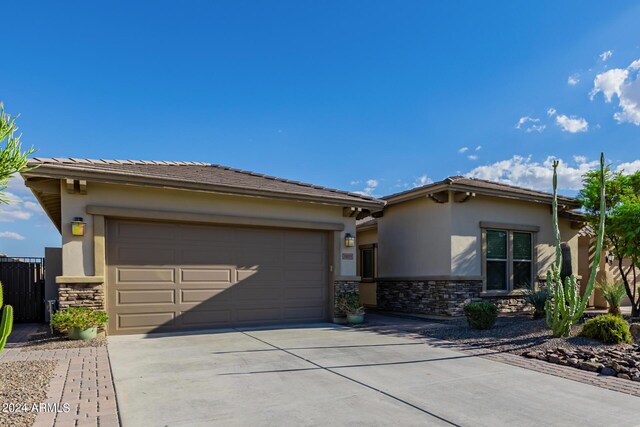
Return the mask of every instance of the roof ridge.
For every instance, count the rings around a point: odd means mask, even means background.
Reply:
[[[485,179],[472,177],[465,177],[463,176],[459,178],[462,178],[492,184],[506,186],[515,189],[535,192],[549,196],[553,196],[552,192],[543,191],[535,189],[515,185],[501,181],[493,181]],[[573,197],[565,196],[558,194],[558,198],[563,198],[576,199]]]
[[[47,164],[120,164],[141,165],[158,165],[181,166],[214,166],[210,163],[204,162],[182,161],[145,160],[136,160],[100,159],[78,158],[45,158],[35,157],[30,159]]]

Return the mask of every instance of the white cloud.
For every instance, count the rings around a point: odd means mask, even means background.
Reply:
[[[547,115],[551,117],[551,116],[555,115],[557,111],[556,110],[556,109],[552,107],[547,110]]]
[[[4,231],[6,232],[0,232],[0,238],[3,238],[17,240],[23,240],[26,238],[25,237],[17,233],[9,231]]]
[[[622,163],[618,165],[616,169],[618,172],[622,172],[626,174],[632,174],[638,171],[640,171],[640,160],[636,160],[634,161]]]
[[[36,202],[30,191],[24,184],[22,178],[18,177],[12,177],[9,181],[7,190],[3,193],[12,201],[8,204],[4,204],[0,205],[0,222],[11,222],[21,220],[28,220],[32,218],[34,214],[44,216],[44,212],[40,205]]]
[[[469,148],[465,146],[466,147],[462,147],[459,149],[458,150],[459,153],[466,153],[464,152],[468,151]]]
[[[360,184],[361,181],[359,180],[354,180],[350,182],[350,185],[356,185]]]
[[[594,81],[594,86],[590,94],[591,101],[601,91],[607,103],[611,103],[615,95],[618,99],[618,104],[621,110],[614,114],[614,119],[620,123],[628,122],[640,126],[640,80],[638,76],[640,73],[640,59],[634,61],[625,69],[616,68],[597,75]]]
[[[426,185],[433,183],[433,180],[431,179],[426,175],[423,175],[419,177],[413,182],[413,188],[418,187]]]
[[[520,156],[514,156],[509,159],[474,168],[465,175],[471,178],[476,178],[502,182],[512,185],[544,191],[550,190],[553,176],[553,169],[552,164],[555,157],[549,156],[542,162],[535,162],[531,160],[531,156],[526,157]],[[560,162],[558,169],[558,188],[566,190],[579,190],[582,186],[582,174],[598,166],[599,161],[587,162],[581,162],[571,165],[559,158]]]
[[[578,155],[574,155],[573,158],[574,162],[579,163],[584,163],[587,161],[587,157],[586,156]]]
[[[467,156],[469,160],[477,160],[478,158],[478,156],[476,155],[469,155]]]
[[[532,132],[536,132],[541,133],[546,127],[546,125],[539,124],[541,119],[537,118],[533,118],[529,116],[522,116],[518,121],[516,125],[516,129],[521,129],[528,133]]]
[[[574,86],[578,84],[580,80],[580,78],[579,74],[574,74],[570,76],[569,76],[567,80],[567,84],[571,86]]]
[[[599,55],[599,56],[602,61],[604,62],[611,58],[613,54],[613,52],[612,50],[608,50],[603,52]]]
[[[357,194],[360,194],[368,196],[374,196],[374,192],[375,192],[379,184],[379,181],[375,179],[368,179],[366,182],[366,186],[363,190],[354,192]]]
[[[475,151],[480,151],[482,148],[481,144],[480,146],[479,144],[477,147],[476,145]]]
[[[589,124],[584,118],[580,118],[575,116],[557,115],[556,118],[556,124],[561,127],[562,131],[573,133],[584,132],[588,131]]]

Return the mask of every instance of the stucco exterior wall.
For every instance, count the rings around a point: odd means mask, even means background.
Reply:
[[[537,226],[541,229],[535,235],[536,249],[536,277],[543,277],[555,258],[555,249],[550,205],[478,195],[462,203],[455,202],[450,196],[450,202],[439,204],[425,197],[386,207],[382,218],[378,219],[379,257],[378,270],[380,278],[408,278],[444,276],[479,279],[482,274],[482,252],[481,221],[522,225]],[[573,271],[578,275],[578,230],[572,229],[569,221],[560,219],[561,240],[568,243],[571,248]]]
[[[279,201],[266,198],[239,196],[136,186],[104,184],[88,182],[86,195],[68,193],[61,182],[63,263],[63,276],[94,276],[93,218],[86,211],[86,207],[90,205],[205,214],[239,216],[283,220],[340,223],[344,225],[344,231],[334,232],[333,264],[335,276],[356,276],[356,248],[347,248],[343,245],[345,232],[355,235],[355,218],[342,217],[342,207],[302,202]],[[85,236],[80,237],[72,236],[70,223],[74,217],[83,217],[86,224]],[[342,253],[353,253],[352,259],[342,259]]]
[[[375,281],[360,281],[359,290],[362,303],[367,306],[377,306],[376,290],[377,286]],[[377,244],[378,240],[378,233],[376,228],[364,231],[358,231],[356,241],[357,246]],[[360,252],[358,249],[357,256],[357,274],[361,276],[360,267]],[[377,276],[378,263],[377,250],[376,248],[375,264],[374,264],[376,276]]]
[[[552,225],[552,217],[549,205],[522,201],[482,196],[478,195],[463,203],[451,203],[451,275],[456,276],[480,276],[482,272],[482,249],[480,221],[522,225],[536,226],[541,227],[535,238],[537,255],[536,262],[537,276],[545,276],[548,269],[555,259],[555,246]],[[578,230],[571,228],[569,221],[560,219],[561,240],[570,244],[572,256],[572,265],[574,274],[578,274]]]
[[[379,255],[378,254],[379,265],[378,269],[379,277],[386,278],[397,278],[431,276],[447,276],[451,274],[451,232],[452,228],[451,219],[451,203],[445,203],[439,204],[425,197],[394,205],[387,206],[384,211],[384,216],[378,220]]]

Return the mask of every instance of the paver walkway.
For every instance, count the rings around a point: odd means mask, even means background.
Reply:
[[[21,347],[29,336],[36,331],[39,325],[18,324],[14,326],[14,331],[5,350],[0,355],[0,363],[12,361],[51,360],[58,360],[58,365],[51,380],[46,401],[34,403],[58,404],[60,408],[66,403],[70,406],[70,412],[39,412],[33,427],[68,427],[92,426],[109,427],[118,427],[119,423],[115,393],[111,373],[108,351],[106,346],[49,350],[26,350]]]

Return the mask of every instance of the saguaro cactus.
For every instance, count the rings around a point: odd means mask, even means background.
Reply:
[[[2,316],[0,322],[0,352],[2,352],[6,344],[8,338],[12,331],[13,321],[13,307],[10,305],[6,305],[3,310],[3,293],[2,284],[0,281],[0,310],[2,310]]]
[[[556,249],[556,260],[547,273],[547,285],[549,292],[549,298],[546,303],[546,318],[548,327],[553,330],[553,335],[557,337],[568,337],[571,332],[571,326],[579,321],[583,314],[595,284],[595,280],[599,267],[604,235],[605,219],[605,207],[604,153],[601,153],[600,164],[600,214],[596,245],[596,250],[593,263],[586,287],[584,295],[580,297],[576,276],[572,274],[563,280],[561,278],[562,256],[561,242],[558,221],[557,184],[557,173],[558,161],[553,161],[553,201],[552,205],[553,221]]]

